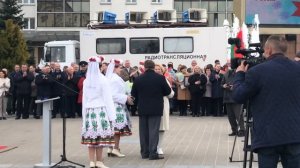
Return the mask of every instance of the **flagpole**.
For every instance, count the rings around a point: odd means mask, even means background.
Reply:
[[[226,0],[225,3],[225,19],[227,19],[228,15],[227,17],[228,13],[228,0]]]

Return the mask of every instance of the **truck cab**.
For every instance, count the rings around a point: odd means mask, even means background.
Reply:
[[[80,60],[80,44],[78,41],[70,40],[68,41],[53,41],[45,43],[44,48],[44,57],[43,59],[45,63],[50,64],[50,62],[56,62],[60,63],[62,69],[63,66],[70,66],[72,62],[73,63],[78,63]]]

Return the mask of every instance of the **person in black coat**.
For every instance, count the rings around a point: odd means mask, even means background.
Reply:
[[[159,130],[161,117],[163,114],[163,96],[167,96],[171,93],[171,89],[167,83],[165,77],[154,72],[155,65],[154,62],[150,60],[146,60],[144,64],[146,70],[145,73],[135,79],[132,89],[131,94],[135,99],[137,104],[139,116],[139,130],[140,138],[141,154],[143,159],[149,158],[150,160],[163,159],[163,157],[157,154],[157,149],[159,137]]]
[[[233,97],[236,102],[243,103],[249,100],[250,102],[250,112],[252,113],[253,121],[253,127],[251,145],[253,151],[258,153],[258,164],[260,168],[276,168],[280,157],[283,168],[300,168],[300,65],[296,62],[287,58],[284,54],[287,50],[287,42],[284,37],[272,35],[267,40],[264,49],[265,50],[264,55],[267,59],[264,63],[251,67],[247,72],[247,66],[242,63],[237,69],[234,84]]]
[[[205,91],[207,80],[206,76],[205,75],[201,73],[201,70],[199,66],[195,66],[193,75],[190,76],[188,80],[189,84],[189,90],[191,95],[191,99],[192,115],[194,118],[197,114],[198,118],[200,115],[200,108],[202,104],[202,98]],[[202,111],[202,115],[203,114],[206,112]]]
[[[16,90],[17,84],[16,86],[14,78],[17,72],[18,73],[20,70],[20,65],[17,65],[17,63],[14,67],[14,71],[9,74],[8,76],[10,80],[10,85],[11,87],[9,89],[9,96],[8,100],[7,111],[9,115],[14,114],[15,114],[16,110],[16,106],[17,98]]]
[[[212,91],[213,115],[216,116],[222,116],[223,114],[223,89],[221,85],[222,79],[223,79],[223,75],[220,73],[221,65],[216,63],[215,70],[211,72],[210,79],[209,79],[212,84]]]
[[[77,84],[80,78],[76,77],[73,67],[68,67],[66,74],[65,72],[63,78],[63,83],[65,86],[63,90],[64,104],[64,111],[67,115],[67,118],[75,118],[76,106],[78,93],[78,89]]]
[[[59,63],[55,63],[54,70],[51,74],[52,79],[55,80],[55,81],[52,86],[53,87],[52,89],[53,93],[53,97],[60,97],[60,99],[54,100],[53,104],[52,117],[52,118],[56,118],[56,116],[59,112],[60,113],[62,117],[63,113],[62,115],[63,109],[63,97],[62,99],[63,91],[63,80],[64,74],[61,70],[60,68],[60,64]]]
[[[53,94],[53,89],[52,91],[53,86],[52,86],[54,81],[53,80],[50,75],[51,70],[49,65],[46,65],[42,70],[42,72],[37,75],[35,81],[36,86],[37,84],[37,100],[42,100],[51,98]],[[37,114],[36,114],[35,118],[39,118],[39,117],[42,113],[42,104],[38,104],[37,110]]]
[[[17,110],[16,119],[20,119],[21,115],[23,119],[28,119],[29,117],[29,108],[31,89],[31,83],[34,79],[34,75],[30,72],[28,70],[28,66],[24,64],[21,68],[21,71],[16,73],[14,77],[14,81],[17,86],[16,85],[17,103]]]

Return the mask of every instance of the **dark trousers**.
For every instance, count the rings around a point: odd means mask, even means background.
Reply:
[[[272,147],[257,149],[258,159],[259,168],[276,168],[280,158],[283,168],[300,168],[300,144],[289,144],[287,145],[283,145]]]
[[[76,102],[76,110],[78,117],[82,117],[82,103],[77,103],[77,101]],[[77,100],[77,98],[75,99]]]
[[[64,99],[64,111],[63,116],[65,116],[65,114],[66,114],[68,118],[75,118],[76,106],[77,108],[76,103],[77,103],[76,100],[76,96],[65,96]]]
[[[176,111],[178,110],[178,106],[177,93],[177,87],[172,87],[173,92],[174,90],[174,94],[173,98],[171,98],[169,99],[170,107],[170,114],[171,114]]]
[[[30,99],[29,112],[31,114],[33,114],[33,116],[37,116],[37,103],[36,105],[35,100],[38,98],[36,97],[32,97],[31,95]]]
[[[232,132],[238,133],[238,129],[239,127],[241,131],[244,131],[245,129],[244,124],[244,120],[242,112],[242,104],[230,103],[226,103],[227,112],[230,125],[231,125]]]
[[[213,115],[216,116],[222,116],[223,114],[223,98],[213,98],[213,106],[212,104],[213,108]]]
[[[18,97],[16,93],[13,93],[12,98],[12,114],[16,113],[17,100],[17,96]]]
[[[208,116],[212,115],[212,98],[210,97],[203,97],[203,101],[204,107],[203,112],[204,112],[206,116]]]
[[[178,106],[180,114],[178,115],[183,116],[187,116],[187,102],[188,104],[187,100],[178,100]]]
[[[29,107],[30,99],[30,95],[18,95],[17,98],[17,113],[16,117],[18,118],[21,117],[21,114],[23,118],[28,118],[29,116]]]
[[[16,107],[17,97],[16,93],[11,94],[13,95],[9,95],[7,105],[7,111],[9,115],[14,114],[16,111]]]
[[[139,130],[140,140],[141,154],[143,158],[147,158],[148,157],[152,158],[157,156],[157,149],[159,138],[159,130],[161,118],[161,116],[139,116]]]
[[[63,116],[62,112],[64,111],[63,106],[64,108],[63,104],[64,98],[61,97],[63,96],[56,96],[54,97],[59,97],[61,98],[53,101],[53,105],[52,116],[56,116],[58,113],[62,115],[60,116]]]
[[[192,114],[193,116],[197,115],[198,116],[200,115],[201,101],[201,97],[202,97],[201,95],[196,93],[196,94],[194,93],[192,94],[191,95],[191,106]]]

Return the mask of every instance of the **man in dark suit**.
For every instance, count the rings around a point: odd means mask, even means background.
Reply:
[[[247,67],[242,63],[237,69],[234,85],[233,97],[237,102],[242,103],[249,99],[250,101],[250,111],[253,117],[252,147],[253,151],[258,153],[258,162],[260,168],[276,168],[280,157],[283,168],[300,168],[300,81],[300,65],[294,61],[288,59],[284,54],[287,50],[287,42],[285,38],[280,36],[269,36],[265,45],[265,51],[264,55],[268,61],[255,66],[247,71]]]
[[[42,73],[40,73],[36,76],[35,83],[37,87],[37,98],[38,100],[42,100],[51,98],[53,94],[53,90],[52,90],[54,82],[52,78],[50,77],[51,69],[49,65],[47,65],[42,69]],[[37,119],[39,119],[42,114],[43,109],[42,108],[43,105],[42,104],[38,104],[37,107],[37,113],[34,117]]]
[[[167,83],[165,77],[154,72],[155,65],[153,61],[147,60],[144,64],[146,70],[144,74],[137,78],[135,80],[132,88],[131,95],[136,98],[138,108],[139,116],[139,130],[140,138],[141,154],[143,159],[149,158],[150,160],[163,159],[163,157],[157,154],[157,148],[159,137],[159,130],[161,117],[163,113],[163,96],[167,96],[171,93],[171,89]]]
[[[28,70],[28,66],[25,64],[23,64],[21,68],[21,71],[17,72],[14,77],[14,81],[17,86],[16,95],[17,93],[17,112],[15,120],[20,119],[21,116],[21,114],[23,119],[28,119],[29,117],[29,108],[31,89],[31,83],[34,79],[34,75],[30,72]]]

